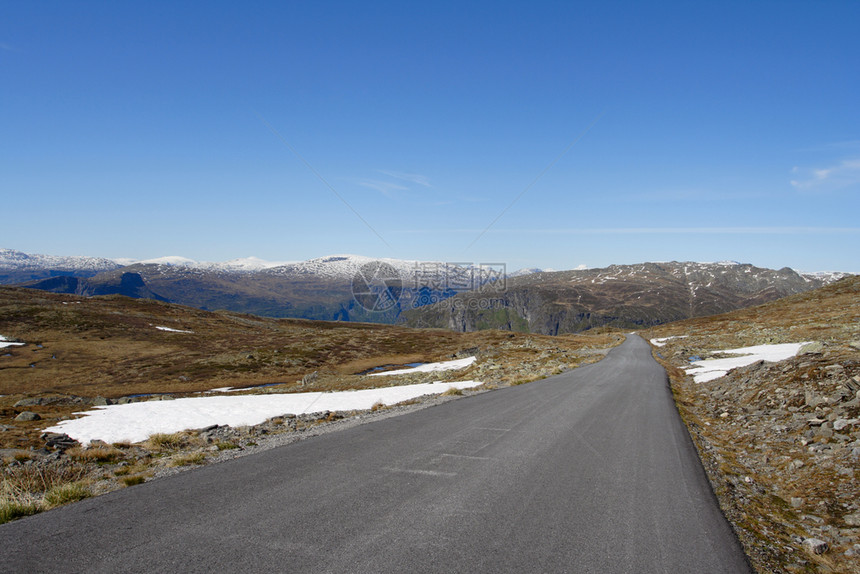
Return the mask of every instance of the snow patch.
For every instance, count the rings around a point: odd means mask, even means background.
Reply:
[[[667,341],[674,339],[681,338],[685,338],[688,336],[671,336],[667,337],[650,339],[650,343],[655,346],[660,347],[665,345]]]
[[[468,357],[468,358],[436,363],[429,363],[416,367],[370,374],[367,376],[381,376],[407,374],[422,372],[437,372],[451,370],[456,370],[468,367],[476,361],[476,357]]]
[[[171,433],[214,425],[228,425],[234,427],[260,424],[273,417],[290,414],[296,415],[310,412],[364,410],[369,409],[375,404],[391,405],[426,395],[439,394],[453,388],[468,389],[483,383],[475,381],[440,382],[353,391],[202,397],[185,398],[167,401],[150,401],[98,407],[94,410],[78,413],[85,416],[77,419],[62,421],[45,431],[64,433],[84,444],[98,439],[110,443],[127,441],[139,442],[156,433]]]
[[[708,382],[726,375],[730,370],[749,365],[761,360],[769,362],[777,362],[787,359],[796,355],[800,348],[809,342],[793,343],[754,346],[716,351],[717,353],[742,356],[714,359],[708,359],[693,361],[690,367],[683,368],[687,373],[693,376],[696,383]]]
[[[156,326],[155,328],[162,331],[177,333],[193,334],[193,331],[187,330],[182,330],[161,326]]]
[[[26,343],[13,342],[0,334],[0,348],[12,347],[17,346],[22,346]]]

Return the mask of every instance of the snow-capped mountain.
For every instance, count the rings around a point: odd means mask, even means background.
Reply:
[[[826,283],[830,283],[852,275],[851,273],[827,271],[813,272],[804,272],[798,271],[798,274],[807,281],[811,282],[816,281],[823,281]]]
[[[195,269],[226,272],[250,272],[263,270],[287,264],[289,262],[273,262],[254,257],[239,258],[223,262],[201,262],[188,258],[180,256],[167,256],[163,257],[138,261],[128,260],[128,264],[156,265],[172,267],[183,267],[191,269]]]
[[[543,269],[539,268],[523,268],[507,274],[507,278],[511,278],[540,273],[549,272],[554,272],[557,270],[550,268]]]
[[[425,261],[384,258],[375,258],[357,255],[333,255],[270,268],[265,271],[269,274],[283,276],[314,276],[328,279],[350,281],[359,276],[365,265],[380,266],[387,266],[383,273],[393,269],[403,282],[404,287],[412,286],[417,288],[427,285],[435,285],[439,286],[455,281],[472,281],[477,285],[500,278],[500,274],[504,273],[503,269],[479,265],[450,263],[438,261]]]
[[[556,272],[548,269],[525,268],[504,276],[504,267],[344,255],[333,255],[300,262],[278,263],[252,257],[213,263],[175,256],[119,263],[105,258],[37,256],[6,249],[0,251],[0,284],[18,284],[37,289],[85,296],[114,294],[155,299],[211,310],[223,309],[266,316],[332,320],[387,322],[406,319],[416,326],[448,327],[465,330],[488,327],[525,329],[551,334],[598,326],[611,318],[621,326],[645,325],[726,311],[819,287],[843,277],[845,273],[797,273],[790,269],[771,270],[731,261],[715,263],[677,262],[648,263]],[[356,293],[372,294],[380,282],[389,287],[398,278],[395,304],[381,313],[364,305]],[[453,297],[451,315],[420,311],[428,305]],[[505,309],[484,310],[487,294]]]
[[[105,258],[81,256],[57,256],[38,254],[29,254],[9,249],[0,249],[0,269],[5,270],[9,269],[22,270],[31,269],[35,270],[52,269],[61,269],[79,271],[104,271],[121,267],[116,262]]]
[[[61,275],[77,277],[90,277],[102,272],[111,271],[122,266],[112,260],[96,257],[74,256],[57,256],[37,254],[29,254],[9,249],[0,249],[0,284],[13,284]]]
[[[554,335],[608,325],[623,328],[635,328],[695,317],[717,314],[759,304],[826,285],[844,274],[825,274],[802,276],[790,268],[775,270],[729,261],[716,263],[670,262],[612,265],[605,268],[524,274],[508,280],[504,291],[495,297],[494,306],[480,305],[479,293],[459,293],[443,306],[425,306],[405,311],[401,319],[411,326],[446,328],[465,331],[487,328],[513,329]]]

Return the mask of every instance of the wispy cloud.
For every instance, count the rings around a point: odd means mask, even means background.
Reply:
[[[828,167],[806,169],[795,166],[792,170],[792,174],[797,174],[796,178],[790,181],[791,185],[800,191],[830,191],[853,186],[860,186],[860,158],[853,158],[844,160]]]
[[[432,186],[426,176],[418,174],[412,174],[394,171],[384,170],[377,170],[378,172],[393,178],[430,188]]]
[[[391,182],[376,180],[361,180],[356,183],[363,187],[364,187],[378,191],[388,197],[393,197],[397,192],[410,190],[409,188],[399,184]]]

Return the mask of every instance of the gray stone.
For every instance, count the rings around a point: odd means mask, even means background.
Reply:
[[[832,424],[835,431],[840,431],[846,428],[846,427],[856,425],[859,419],[838,419]]]
[[[814,408],[827,401],[823,398],[818,396],[812,391],[807,390],[805,393],[805,404],[810,407]]]
[[[46,441],[45,446],[50,448],[54,448],[61,451],[74,447],[78,445],[78,441],[70,437],[66,434],[56,433],[44,433],[41,438]]]
[[[114,402],[109,399],[102,397],[95,397],[92,401],[92,405],[95,406],[106,406],[111,404]]]
[[[806,538],[802,544],[804,549],[808,552],[812,554],[818,555],[823,554],[829,549],[828,545],[825,541],[815,538]]]
[[[817,354],[823,352],[824,348],[823,344],[820,342],[811,342],[802,346],[796,355]]]
[[[14,421],[19,421],[23,422],[28,421],[34,421],[41,420],[41,416],[37,413],[29,411],[24,411],[15,417]]]
[[[860,526],[860,513],[856,513],[852,514],[844,515],[843,519],[846,524],[850,526],[854,526],[855,527]]]
[[[13,405],[14,408],[37,406],[41,405],[43,403],[42,398],[27,398],[20,400]]]
[[[830,375],[842,373],[844,371],[844,367],[840,364],[833,364],[825,367],[824,366],[824,370]]]

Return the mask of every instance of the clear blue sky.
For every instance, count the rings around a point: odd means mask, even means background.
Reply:
[[[659,260],[737,260],[772,267],[860,272],[860,1],[758,1],[752,2],[190,2],[1,2],[0,12],[0,246],[35,253],[145,258],[174,254],[213,262],[251,255],[271,260],[298,260],[335,253],[559,268]]]

